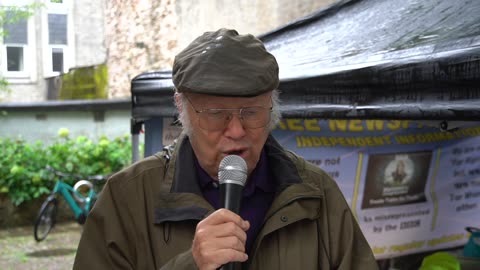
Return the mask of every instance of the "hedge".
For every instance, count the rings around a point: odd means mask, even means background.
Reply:
[[[101,174],[108,175],[120,170],[131,163],[131,142],[128,135],[112,139],[103,136],[98,141],[94,141],[84,136],[79,136],[75,138],[70,138],[68,129],[59,129],[58,136],[52,144],[46,145],[39,141],[32,143],[28,143],[24,140],[20,139],[0,138],[0,148],[3,152],[0,156],[0,193],[6,193],[15,205],[37,198],[51,191],[55,184],[53,173],[46,170],[47,165],[57,170],[67,173],[85,176]],[[65,179],[66,183],[73,184],[74,179]],[[139,151],[143,152],[143,144]]]

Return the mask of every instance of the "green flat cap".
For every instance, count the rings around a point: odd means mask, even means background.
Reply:
[[[254,96],[276,89],[279,83],[278,72],[278,65],[274,56],[267,51],[261,41],[252,35],[239,35],[237,31],[222,28],[215,32],[207,32],[196,39],[175,57],[172,74],[174,84],[178,92],[195,93],[224,96],[237,96],[241,97]]]

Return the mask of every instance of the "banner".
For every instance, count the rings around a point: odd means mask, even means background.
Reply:
[[[359,223],[377,258],[384,258],[462,245],[466,243],[468,236],[465,226],[480,226],[480,125],[469,125],[456,130],[443,132],[436,128],[429,127],[417,122],[405,121],[361,120],[284,119],[273,133],[281,145],[295,152],[324,170],[336,181],[350,205]]]
[[[377,259],[393,257],[409,254],[464,245],[469,237],[464,227],[472,226],[480,227],[480,124],[471,124],[452,131],[443,131],[414,121],[359,120],[283,119],[278,127],[272,132],[281,145],[293,151],[324,170],[336,181],[350,206]],[[164,126],[164,134],[170,134],[168,126]]]

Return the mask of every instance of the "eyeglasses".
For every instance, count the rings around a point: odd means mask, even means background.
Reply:
[[[189,103],[197,114],[197,118],[200,128],[210,131],[217,131],[225,129],[233,117],[233,114],[237,114],[244,128],[252,129],[264,127],[270,122],[272,107],[267,108],[259,106],[245,107],[237,109],[211,109],[197,110],[193,105],[189,98],[185,94],[185,96]]]

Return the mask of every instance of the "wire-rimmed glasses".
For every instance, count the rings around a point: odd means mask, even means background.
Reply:
[[[185,95],[189,103],[197,114],[197,118],[200,128],[211,131],[217,131],[225,129],[233,117],[233,114],[237,114],[244,128],[249,129],[254,129],[267,126],[270,121],[272,107],[267,108],[267,107],[258,106],[244,107],[236,109],[230,109],[214,108],[201,110],[197,110],[189,98]]]

